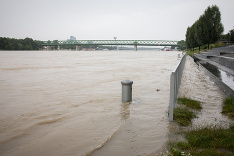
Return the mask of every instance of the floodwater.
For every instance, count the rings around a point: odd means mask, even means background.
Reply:
[[[234,76],[231,74],[225,71],[224,71],[213,65],[208,63],[202,63],[203,66],[218,78],[222,81],[233,90],[234,90]]]
[[[224,71],[219,69],[221,74],[221,80],[233,90],[234,90],[234,76]]]
[[[151,155],[162,151],[167,140],[168,126],[169,86],[171,72],[180,61],[177,57],[180,52],[148,51],[96,51],[88,52],[66,51],[0,51],[0,155],[9,156],[19,156],[32,155],[36,156],[59,155],[92,155],[96,156],[101,155]],[[128,79],[133,80],[133,101],[129,103],[121,103],[121,80]]]

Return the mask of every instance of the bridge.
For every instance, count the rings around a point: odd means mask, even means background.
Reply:
[[[137,46],[175,46],[173,47],[179,46],[178,41],[164,40],[55,40],[53,41],[41,41],[41,46],[54,46],[71,45],[76,45],[76,50],[79,50],[81,45],[132,45],[134,46],[134,50],[137,51]]]

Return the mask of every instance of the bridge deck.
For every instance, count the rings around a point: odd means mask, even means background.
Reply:
[[[178,46],[178,41],[162,40],[61,40],[55,40],[53,41],[41,41],[41,45],[44,46],[64,45],[134,45],[151,46]]]

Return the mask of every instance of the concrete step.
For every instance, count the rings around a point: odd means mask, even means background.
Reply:
[[[212,49],[212,50],[216,51],[229,52],[234,52],[234,45],[230,45],[228,46],[220,47]]]
[[[225,56],[234,58],[234,52],[220,52],[221,57],[222,56]]]
[[[220,55],[220,52],[218,51],[213,51],[205,52],[201,51],[200,54],[205,55],[213,55],[211,56],[216,55]]]

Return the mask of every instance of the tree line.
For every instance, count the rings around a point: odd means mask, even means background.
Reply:
[[[187,28],[186,35],[186,44],[187,48],[192,49],[194,49],[194,47],[199,47],[199,52],[200,50],[200,46],[204,45],[208,45],[208,49],[209,49],[209,45],[218,41],[219,41],[224,30],[223,24],[221,22],[221,14],[218,7],[215,5],[211,6],[210,8],[210,6],[205,10],[204,14],[200,16],[200,17],[192,26]]]
[[[39,50],[40,48],[40,42],[32,39],[33,38],[28,38],[28,37],[24,39],[18,39],[12,38],[0,37],[0,50]]]
[[[43,48],[41,45],[41,41],[34,40],[31,38],[19,39],[3,37],[0,37],[0,50],[39,50]],[[83,49],[103,49],[116,50],[116,46],[108,46],[90,45],[81,45],[80,48]],[[66,49],[75,50],[76,48],[76,46],[74,45],[60,45],[60,49]],[[58,49],[58,45],[50,47],[53,49],[56,50]],[[59,41],[57,40],[55,40],[50,42],[54,43],[56,43]]]

